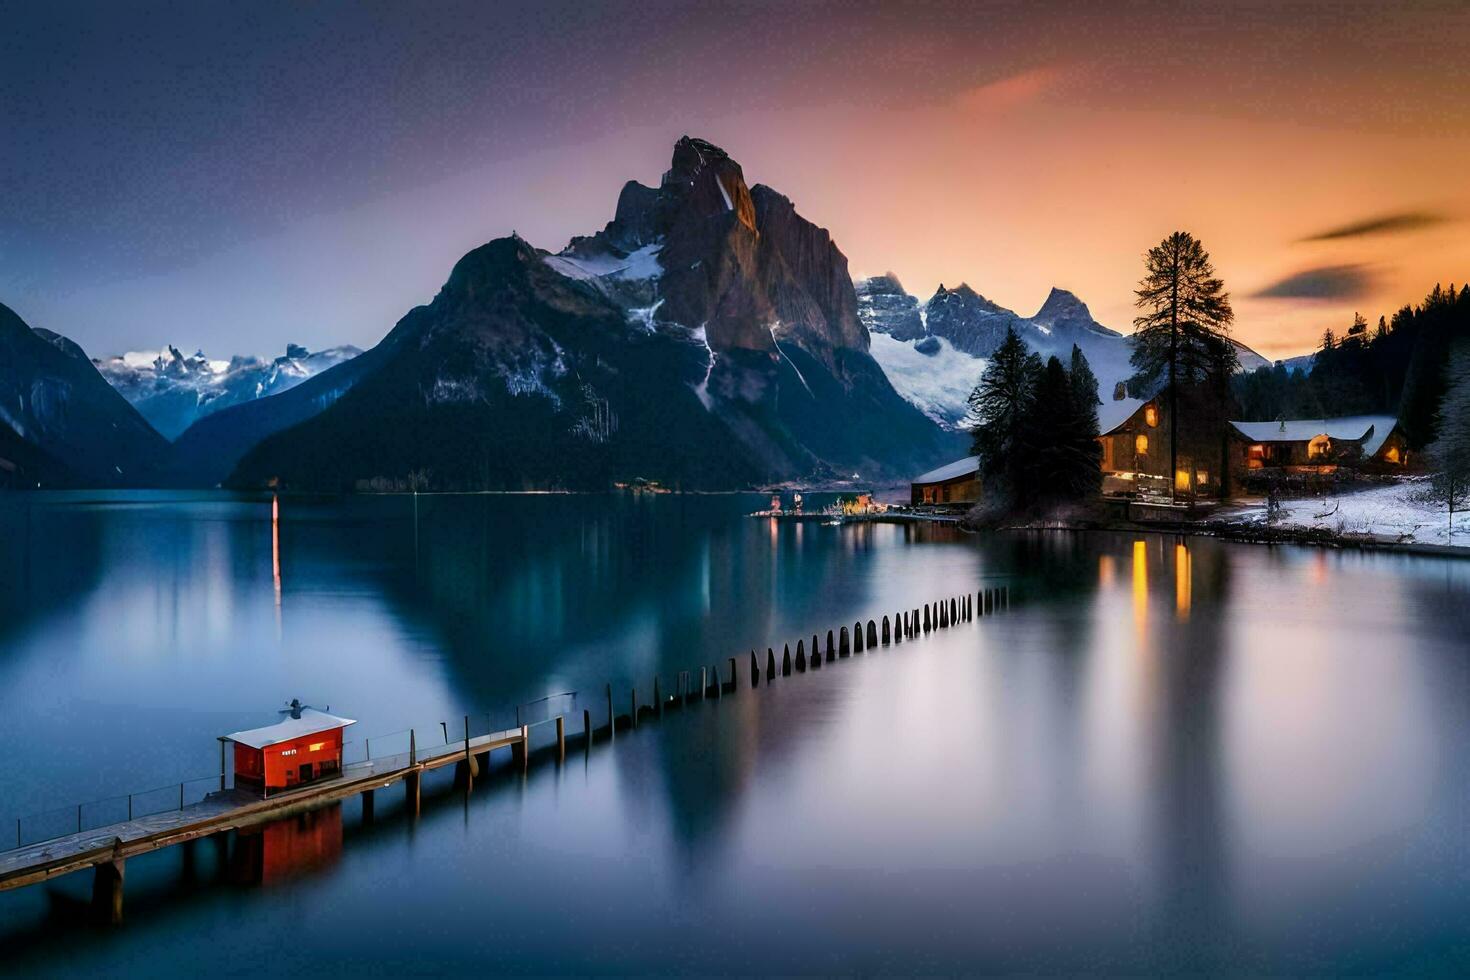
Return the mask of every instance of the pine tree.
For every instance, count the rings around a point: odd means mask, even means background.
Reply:
[[[968,400],[973,452],[980,456],[980,472],[987,487],[1007,505],[1014,499],[1015,485],[1013,469],[1026,420],[1031,411],[1042,369],[1040,358],[1029,351],[1013,329],[1008,327],[1006,336],[991,358]]]
[[[1036,395],[1020,438],[1016,472],[1018,499],[1033,508],[1076,502],[1098,494],[1101,482],[1101,448],[1097,440],[1095,389],[1079,392],[1076,378],[1070,375],[1055,356],[1048,361],[1037,384]]]
[[[1095,419],[1097,405],[1101,404],[1098,381],[1080,347],[1074,343],[1072,348],[1069,374],[1075,398],[1079,405],[1090,406]]]
[[[1439,410],[1436,440],[1425,450],[1431,469],[1433,496],[1448,506],[1452,534],[1455,510],[1470,504],[1470,339],[1458,342],[1451,358],[1446,380],[1448,386]]]
[[[1179,423],[1178,394],[1181,386],[1203,384],[1224,369],[1226,386],[1238,359],[1227,332],[1234,314],[1222,280],[1217,277],[1208,253],[1194,236],[1182,231],[1173,233],[1145,254],[1146,272],[1137,289],[1135,305],[1146,312],[1136,318],[1132,362],[1136,370],[1135,380],[1143,387],[1154,387],[1161,379],[1166,382],[1170,401],[1170,473],[1177,472]]]

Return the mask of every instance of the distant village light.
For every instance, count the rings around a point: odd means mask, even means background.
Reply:
[[[1158,423],[1158,414],[1156,405],[1151,404],[1145,407],[1144,417],[1146,425],[1150,427],[1156,427]]]

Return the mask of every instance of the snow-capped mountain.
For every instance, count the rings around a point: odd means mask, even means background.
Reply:
[[[323,489],[418,484],[447,488],[599,487],[638,476],[688,488],[733,488],[785,479],[905,478],[961,451],[962,444],[901,398],[871,355],[846,260],[828,232],[802,217],[789,199],[762,185],[748,187],[739,164],[713,143],[684,137],[657,188],[630,181],[622,188],[612,222],[552,254],[514,236],[495,240],[464,255],[432,302],[408,312],[376,348],[285,393],[203,418],[179,440],[180,449],[218,456],[221,447],[242,453],[229,483]],[[262,440],[246,453],[247,437]]]
[[[238,355],[226,360],[211,360],[201,351],[188,357],[171,344],[159,352],[131,352],[118,356],[92,359],[100,372],[166,439],[174,440],[199,418],[224,408],[284,391],[361,352],[352,345],[315,352],[291,343],[284,354],[271,360]]]
[[[1045,358],[1055,356],[1067,363],[1074,343],[1082,349],[1099,381],[1100,393],[1106,400],[1115,386],[1132,375],[1130,339],[1096,321],[1083,301],[1067,290],[1054,287],[1038,311],[1028,318],[993,302],[963,283],[951,290],[942,285],[922,307],[916,298],[906,293],[896,277],[891,273],[857,282],[858,316],[873,334],[872,352],[897,390],[930,418],[949,428],[957,427],[967,412],[966,398],[1009,328],[1013,328],[1027,346]],[[1260,355],[1236,341],[1243,371],[1270,364]]]

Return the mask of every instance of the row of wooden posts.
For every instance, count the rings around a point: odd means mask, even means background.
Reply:
[[[753,648],[749,654],[748,680],[751,688],[771,683],[778,677],[819,669],[825,664],[889,644],[915,640],[926,634],[1010,608],[1010,586],[999,586],[937,601],[907,611],[826,631],[824,651],[819,634],[812,635],[809,647],[803,638],[796,641],[795,650],[785,643],[779,662],[773,646],[768,648],[763,663]],[[666,693],[658,674],[652,680],[651,703],[641,703],[636,685],[630,690],[627,713],[617,714],[613,684],[605,685],[607,724],[599,727],[611,740],[619,728],[636,729],[642,719],[662,716],[665,709],[737,692],[740,685],[739,657],[729,657],[723,677],[719,664],[699,668],[698,687],[692,685],[692,671],[679,671],[673,691]],[[487,757],[487,751],[471,752],[467,717],[466,722],[466,754],[460,774],[469,789],[482,768],[474,756]],[[523,770],[529,765],[529,726],[520,726],[522,740],[512,747],[515,764]],[[566,759],[566,728],[564,715],[554,717],[556,739],[555,750],[558,761]],[[589,748],[595,736],[590,707],[582,709],[583,743]],[[417,785],[410,785],[410,796],[417,797]]]

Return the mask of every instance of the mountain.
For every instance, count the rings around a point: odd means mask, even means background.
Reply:
[[[285,391],[321,372],[362,352],[349,345],[312,353],[299,345],[289,344],[284,355],[269,361],[254,357],[235,356],[227,361],[209,360],[202,351],[188,357],[171,345],[158,353],[132,353],[93,360],[101,374],[165,437],[173,440],[199,418],[230,406]]]
[[[143,486],[157,483],[169,450],[168,443],[107,383],[81,348],[69,339],[48,330],[31,328],[12,310],[0,304],[0,437],[0,469],[8,473],[0,482],[23,485],[114,486]]]
[[[196,440],[207,425],[250,421],[282,400],[327,402],[320,413],[277,430],[241,458],[230,483],[324,489],[417,484],[446,488],[596,488],[639,477],[688,488],[730,489],[769,481],[904,478],[954,454],[963,446],[899,396],[872,355],[845,258],[827,232],[800,215],[791,201],[765,185],[748,186],[738,162],[707,141],[683,137],[657,187],[627,182],[608,225],[551,255],[516,237],[496,239],[461,258],[433,302],[410,311],[376,348],[287,392],[201,420],[179,442]],[[356,366],[356,378],[341,392],[342,371]]]
[[[1037,313],[1025,318],[985,297],[963,283],[951,290],[942,284],[924,305],[905,293],[892,273],[861,280],[856,286],[859,316],[873,334],[873,352],[897,389],[928,416],[945,427],[956,428],[965,417],[967,397],[991,355],[1012,327],[1031,350],[1046,358],[1054,355],[1067,363],[1073,343],[1081,348],[1097,377],[1103,398],[1132,375],[1130,339],[1096,321],[1085,303],[1068,290],[1053,288]],[[1271,363],[1245,345],[1235,341],[1243,371]]]

